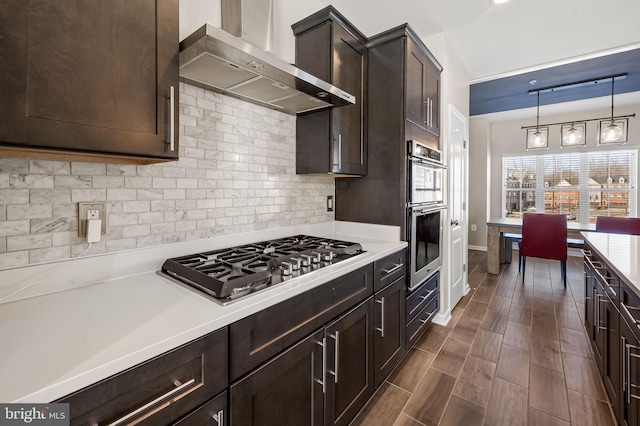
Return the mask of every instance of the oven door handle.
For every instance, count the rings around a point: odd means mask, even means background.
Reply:
[[[421,206],[424,208],[418,208],[415,206],[409,206],[409,208],[413,210],[412,211],[413,215],[420,214],[426,214],[440,211],[445,210],[449,207],[448,206],[443,204],[438,204],[436,205],[427,207]]]

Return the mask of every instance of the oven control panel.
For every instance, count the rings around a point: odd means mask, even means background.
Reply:
[[[408,141],[409,145],[409,153],[412,157],[416,157],[436,162],[442,164],[443,161],[442,156],[442,152],[436,149],[430,147],[415,140]]]

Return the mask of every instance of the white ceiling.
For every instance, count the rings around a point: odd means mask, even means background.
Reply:
[[[366,35],[371,36],[407,21],[423,40],[437,33],[445,32],[470,73],[472,82],[483,79],[612,50],[631,45],[640,45],[640,0],[514,0],[502,5],[491,5],[488,0],[320,0],[325,5],[331,4]]]

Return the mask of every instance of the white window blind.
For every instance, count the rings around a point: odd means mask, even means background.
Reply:
[[[503,157],[503,193],[504,217],[521,217],[523,212],[531,211],[567,214],[568,220],[585,223],[594,223],[597,215],[637,217],[637,149],[618,149],[607,151],[595,151]]]

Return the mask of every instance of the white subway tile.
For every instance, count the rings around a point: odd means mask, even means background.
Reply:
[[[34,174],[59,175],[66,175],[70,174],[71,168],[70,162],[66,161],[35,160],[29,160],[29,173]]]
[[[156,223],[150,224],[150,230],[151,234],[162,234],[171,233],[175,232],[175,223],[177,222],[164,222],[160,223]]]
[[[56,175],[55,177],[54,184],[55,188],[62,189],[67,188],[71,189],[75,189],[92,188],[93,178],[92,176],[65,175]]]
[[[92,184],[94,188],[106,188],[110,189],[115,188],[124,188],[124,176],[94,176]]]
[[[134,189],[106,189],[107,195],[106,199],[110,201],[117,201],[136,200],[138,191]]]
[[[143,225],[123,226],[122,233],[124,238],[138,237],[142,236],[151,235],[150,228],[150,224],[141,224]]]
[[[71,162],[71,174],[76,175],[90,175],[95,176],[106,175],[107,168],[105,163],[81,162]]]
[[[107,252],[115,252],[119,251],[130,250],[136,248],[136,243],[137,243],[135,238],[128,238],[126,239],[111,240],[106,242]]]
[[[9,188],[16,189],[29,189],[27,188],[36,189],[46,189],[54,187],[54,177],[52,176],[37,174],[27,175],[15,174],[11,174],[10,177]]]
[[[18,204],[22,204],[29,203],[29,189],[2,189],[0,192],[0,205]]]
[[[107,189],[71,189],[71,202],[85,202],[94,201],[98,202],[103,201],[107,198]],[[54,202],[68,202],[68,200],[59,199],[55,198]],[[33,190],[31,193],[32,201],[33,199]],[[60,197],[62,199],[62,193]]]
[[[29,263],[34,263],[47,262],[71,258],[70,247],[68,246],[62,246],[58,247],[54,247],[29,250]]]
[[[25,251],[13,252],[9,252],[0,254],[0,269],[3,268],[22,266],[29,264],[29,253],[26,249]]]
[[[159,189],[158,190],[148,189],[138,189],[137,192],[137,199],[140,200],[159,200],[163,199],[164,193],[164,191]]]
[[[138,225],[138,213],[120,213],[122,214],[115,213],[111,213],[108,218],[108,224],[111,228],[111,226],[115,226]]]
[[[150,205],[150,201],[146,200],[147,201],[124,201],[122,204],[122,213],[131,213],[148,212],[151,210]]]
[[[139,224],[158,223],[164,221],[164,214],[161,212],[148,212],[146,213],[139,213],[138,217]]]
[[[176,204],[174,200],[152,200],[150,203],[150,211],[156,212],[159,211],[165,212],[168,211],[175,211],[176,207]]]
[[[6,215],[8,220],[32,219],[51,218],[52,214],[52,208],[51,204],[26,204],[24,205],[8,205]]]
[[[29,160],[25,159],[10,157],[6,157],[4,158],[0,157],[0,174],[29,174]]]
[[[7,251],[17,251],[33,249],[38,248],[42,248],[51,247],[52,243],[51,234],[27,234],[29,235],[9,236],[7,238]]]

